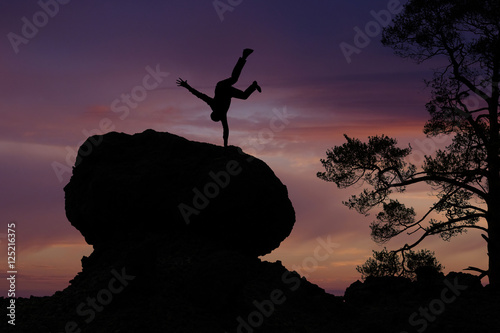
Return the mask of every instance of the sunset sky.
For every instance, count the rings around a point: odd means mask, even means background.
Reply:
[[[208,106],[174,82],[180,76],[197,89],[211,96],[216,82],[229,76],[244,47],[254,49],[236,86],[243,90],[256,79],[263,89],[245,101],[234,100],[228,115],[230,130],[229,144],[238,146],[266,162],[287,187],[296,212],[297,221],[291,235],[266,260],[281,260],[288,269],[299,269],[313,257],[317,246],[328,239],[338,245],[327,258],[304,272],[310,281],[337,295],[361,276],[354,269],[382,247],[371,240],[369,225],[375,214],[365,217],[349,210],[341,203],[362,188],[343,190],[316,178],[327,149],[344,142],[343,133],[365,140],[370,135],[383,134],[397,138],[402,147],[411,143],[416,152],[412,161],[419,162],[423,153],[430,153],[450,138],[436,142],[425,138],[421,130],[428,116],[424,106],[431,96],[423,80],[431,78],[433,68],[439,66],[438,62],[419,65],[394,55],[392,50],[381,45],[380,26],[399,1],[375,0],[302,1],[222,0],[217,13],[212,0],[81,1],[57,0],[5,0],[0,3],[0,81],[0,242],[0,296],[6,296],[6,243],[7,223],[17,222],[18,296],[49,295],[64,288],[81,268],[80,258],[93,250],[65,217],[63,187],[68,183],[75,150],[88,136],[113,130],[133,134],[150,128],[176,134],[192,140],[222,145],[222,126],[210,120]],[[470,265],[486,268],[486,245],[477,232],[471,231],[448,242],[435,238],[424,241],[421,248],[433,250],[445,269],[458,271]],[[430,187],[410,189],[403,200],[414,205],[420,213],[432,200]],[[269,124],[277,112],[288,114],[287,125],[277,132]],[[348,60],[340,47],[348,44],[358,49]],[[399,238],[385,245],[394,250],[408,240]],[[122,97],[133,92],[138,97],[127,104]],[[366,27],[369,33],[365,39],[355,36]],[[160,74],[145,80],[152,71]]]

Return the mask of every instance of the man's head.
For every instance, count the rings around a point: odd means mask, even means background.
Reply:
[[[217,122],[221,120],[221,117],[220,119],[219,115],[214,112],[212,112],[210,116],[211,119],[215,122]]]

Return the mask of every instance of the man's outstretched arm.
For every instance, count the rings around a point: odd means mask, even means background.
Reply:
[[[185,88],[191,92],[192,94],[206,102],[206,103],[210,105],[212,103],[213,99],[210,97],[198,91],[190,86],[186,81],[179,78],[176,82],[178,86],[184,87]]]

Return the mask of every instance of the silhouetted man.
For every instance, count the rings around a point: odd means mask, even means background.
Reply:
[[[261,89],[255,80],[244,92],[232,86],[237,82],[246,61],[246,58],[254,51],[251,49],[245,49],[243,52],[243,56],[239,58],[237,63],[233,70],[231,77],[227,79],[218,82],[215,89],[214,97],[212,98],[200,92],[193,88],[185,81],[180,78],[175,82],[179,85],[186,88],[193,94],[207,103],[212,110],[211,119],[216,122],[221,121],[223,128],[224,147],[227,147],[229,132],[227,120],[227,113],[229,109],[231,101],[231,98],[246,99],[257,89],[261,93]]]

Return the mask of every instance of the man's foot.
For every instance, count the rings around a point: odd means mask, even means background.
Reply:
[[[253,54],[253,49],[252,49],[246,48],[248,49],[244,49],[243,52],[243,57],[241,58],[246,59],[252,52]]]
[[[259,93],[263,92],[262,91],[261,87],[260,87],[256,81],[254,81],[253,84]]]

